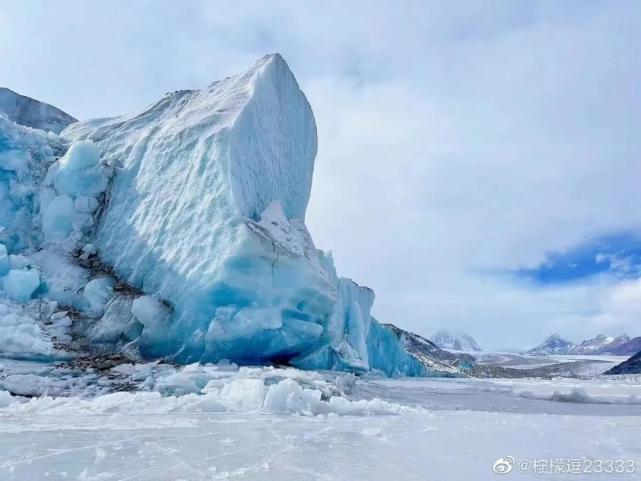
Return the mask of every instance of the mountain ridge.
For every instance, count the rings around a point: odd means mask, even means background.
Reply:
[[[52,132],[58,134],[70,124],[77,122],[75,118],[58,108],[52,105],[18,93],[6,87],[0,87],[0,112],[4,112],[10,120],[24,126]]]
[[[631,338],[626,334],[622,334],[616,337],[600,334],[590,339],[584,340],[576,344],[568,340],[557,333],[549,336],[539,345],[527,351],[526,354],[539,355],[548,355],[552,354],[565,355],[631,355],[641,350],[641,336],[637,337]]]

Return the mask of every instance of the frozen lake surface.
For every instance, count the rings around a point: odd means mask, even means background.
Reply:
[[[491,470],[497,459],[511,457],[518,463],[537,460],[633,460],[636,473],[629,472],[594,475],[598,480],[641,479],[641,378],[598,378],[591,380],[362,379],[288,369],[194,367],[166,369],[150,375],[153,369],[132,367],[127,372],[133,377],[155,378],[149,392],[120,392],[95,397],[37,398],[27,401],[0,395],[0,466],[0,480],[152,480],[157,481],[234,479],[239,480],[494,480],[499,479],[572,480],[593,478],[570,473],[520,473],[515,464],[509,476],[499,476]],[[188,393],[190,382],[206,376],[208,387]],[[180,387],[181,396],[165,394]],[[322,392],[317,399],[309,393]]]

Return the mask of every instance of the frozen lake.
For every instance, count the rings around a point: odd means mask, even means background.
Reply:
[[[494,480],[499,479],[566,480],[589,479],[587,474],[532,472],[526,462],[549,463],[551,471],[571,462],[621,461],[621,472],[594,474],[596,480],[641,479],[641,378],[580,380],[362,379],[349,386],[348,379],[325,379],[325,373],[304,373],[293,370],[198,370],[194,368],[160,376],[152,392],[110,394],[89,399],[69,398],[6,402],[0,413],[0,479],[26,481],[49,479],[189,481],[225,479],[246,480]],[[186,386],[207,371],[210,381],[208,389],[179,396],[159,396],[160,386]],[[495,475],[491,467],[500,458],[514,458],[513,471],[506,476]],[[299,386],[305,391],[322,390],[324,398],[302,403]],[[327,402],[334,386],[341,402]],[[265,388],[276,385],[289,389],[274,389],[278,397]]]

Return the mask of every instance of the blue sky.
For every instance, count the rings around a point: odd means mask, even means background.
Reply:
[[[573,246],[564,251],[546,253],[545,260],[535,267],[518,269],[515,273],[519,277],[532,280],[542,285],[555,285],[576,282],[582,282],[598,276],[611,276],[615,281],[622,280],[635,279],[641,277],[641,234],[633,232],[624,232],[604,236],[584,243]]]
[[[199,1],[64,2],[0,0],[0,84],[51,103],[79,118],[113,115],[136,110],[171,90],[199,87],[248,67],[265,53],[278,51],[286,58],[313,106],[318,125],[319,149],[307,222],[319,248],[332,249],[339,272],[376,290],[374,313],[379,318],[422,333],[449,326],[468,330],[486,348],[531,346],[553,331],[577,340],[600,333],[641,335],[641,281],[638,275],[641,223],[641,95],[641,3],[637,1],[440,1],[265,2]]]

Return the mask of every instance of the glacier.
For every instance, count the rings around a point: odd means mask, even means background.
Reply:
[[[49,314],[44,331],[39,317],[31,316],[32,331],[48,340],[48,354],[72,350],[67,338],[89,350],[133,352],[145,359],[163,359],[182,364],[230,361],[242,364],[284,364],[301,368],[361,372],[374,371],[390,376],[460,375],[456,357],[447,357],[430,341],[372,319],[373,291],[337,274],[331,255],[316,248],[305,224],[317,148],[316,124],[311,107],[282,56],[275,54],[260,59],[251,69],[198,90],[183,90],[169,93],[138,113],[71,123],[58,134],[20,125],[0,113],[0,189],[0,250],[2,297]],[[12,254],[25,260],[14,268],[8,260]]]

